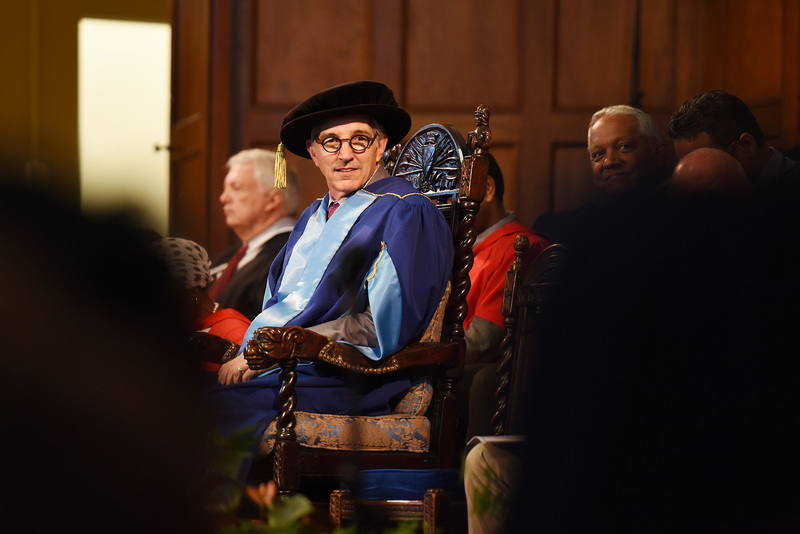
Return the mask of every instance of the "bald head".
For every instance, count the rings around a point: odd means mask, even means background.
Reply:
[[[669,190],[671,194],[685,196],[702,196],[739,195],[743,193],[748,184],[743,167],[734,157],[722,150],[714,148],[699,148],[690,152],[679,161],[673,172],[669,182]]]

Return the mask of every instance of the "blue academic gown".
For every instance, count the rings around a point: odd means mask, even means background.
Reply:
[[[292,325],[311,327],[371,307],[379,347],[355,346],[369,358],[380,360],[419,338],[428,325],[443,294],[451,272],[453,259],[452,235],[443,216],[430,200],[415,189],[404,179],[390,176],[379,180],[352,194],[328,221],[327,216],[328,195],[314,202],[302,213],[286,245],[273,262],[264,299],[264,310],[254,319],[244,338],[246,344],[258,327]],[[377,415],[390,413],[390,403],[410,387],[410,377],[402,374],[385,377],[357,377],[343,370],[323,364],[298,365],[297,410],[319,413]],[[255,427],[255,436],[261,436],[277,412],[276,399],[279,388],[278,373],[268,372],[251,381],[215,388],[211,399],[218,412],[219,427],[225,435],[247,427]]]

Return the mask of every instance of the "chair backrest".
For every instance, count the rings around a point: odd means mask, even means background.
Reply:
[[[481,139],[477,132],[481,127],[488,131],[488,108],[482,105],[477,108],[485,121],[481,124],[476,123],[477,129],[469,134],[470,146],[453,126],[441,124],[431,124],[419,130],[400,148],[396,147],[389,151],[387,162],[393,175],[406,179],[418,190],[430,198],[446,217],[453,233],[455,257],[451,281],[450,297],[447,302],[442,341],[464,341],[463,321],[467,313],[466,298],[470,285],[469,274],[473,261],[472,247],[476,237],[474,221],[485,193],[485,177],[488,170],[488,159],[483,155],[489,150],[491,139],[487,136]],[[461,178],[473,176],[477,178],[468,180]],[[396,153],[396,160],[392,161]]]
[[[418,190],[430,198],[444,214],[452,226],[452,208],[457,205],[462,164],[467,151],[466,144],[461,134],[450,125],[431,124],[416,132],[401,149],[393,168],[392,174],[406,179]]]
[[[559,304],[558,294],[565,269],[569,263],[570,251],[562,244],[552,244],[537,254],[529,254],[529,243],[526,235],[518,235],[514,242],[515,260],[508,272],[505,285],[502,311],[506,332],[501,348],[502,357],[498,368],[499,384],[496,393],[496,409],[491,421],[495,435],[509,435],[523,433],[522,422],[524,416],[522,408],[526,382],[532,371],[532,363],[545,335],[543,323],[546,316],[555,313]]]
[[[442,328],[441,342],[456,343],[460,349],[458,365],[438,368],[434,394],[438,401],[431,404],[429,410],[432,421],[432,434],[431,447],[445,465],[456,463],[458,415],[458,405],[454,394],[455,384],[462,377],[466,350],[463,325],[467,312],[466,297],[470,288],[469,272],[474,260],[472,249],[476,236],[474,221],[485,193],[489,159],[485,155],[490,148],[491,140],[488,122],[489,108],[481,104],[476,111],[476,129],[469,133],[467,143],[455,127],[435,123],[424,127],[411,136],[402,147],[391,149],[397,156],[395,161],[389,163],[393,175],[406,179],[418,190],[430,198],[446,217],[453,233],[454,261]]]

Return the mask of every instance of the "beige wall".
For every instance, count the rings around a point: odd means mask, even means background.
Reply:
[[[83,17],[110,18],[157,22],[170,22],[170,0],[10,0],[4,3],[4,13],[0,20],[0,63],[4,80],[0,87],[0,168],[3,178],[22,175],[28,166],[29,178],[41,181],[77,207],[79,202],[78,117],[78,33],[78,21]],[[29,167],[30,162],[40,161],[45,167],[44,176]]]

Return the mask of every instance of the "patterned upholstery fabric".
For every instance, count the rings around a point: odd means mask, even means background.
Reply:
[[[425,376],[417,378],[401,401],[397,405],[393,410],[392,414],[415,415],[424,415],[427,411],[433,396],[433,384],[430,377]]]
[[[424,415],[430,405],[433,394],[433,384],[430,376],[420,376],[393,410],[392,415],[376,416],[361,416],[320,414],[295,411],[297,440],[304,447],[346,450],[428,452],[431,423]],[[449,284],[431,322],[420,340],[424,342],[435,342],[441,340],[445,309],[450,290]],[[276,434],[276,421],[273,420],[263,436],[256,455],[261,456],[269,454],[273,448]]]
[[[428,448],[430,435],[430,422],[426,417],[400,414],[396,414],[372,417],[320,414],[297,411],[296,416],[296,429],[298,442],[304,447],[346,450],[426,452]],[[276,421],[272,421],[262,439],[257,456],[269,454],[274,446],[276,431]]]
[[[436,342],[441,341],[445,314],[445,311],[451,289],[450,282],[448,282],[444,294],[430,323],[420,339],[420,342]]]

